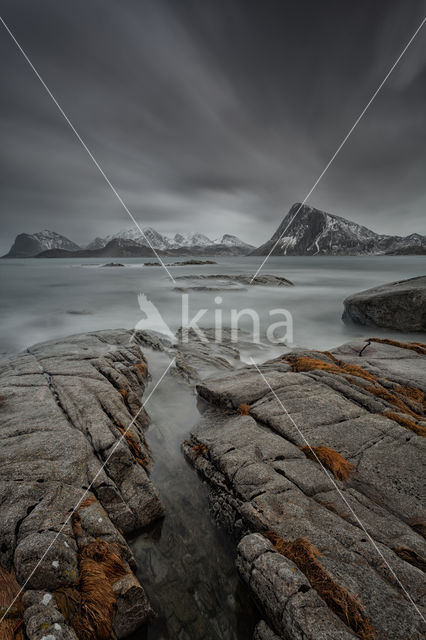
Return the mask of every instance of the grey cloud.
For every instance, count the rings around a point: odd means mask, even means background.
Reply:
[[[273,232],[293,202],[302,200],[426,11],[424,0],[408,3],[362,0],[357,3],[342,3],[334,0],[294,2],[241,0],[134,0],[61,3],[52,0],[1,1],[1,12],[139,221],[167,232],[198,230],[214,237],[230,231],[257,245]],[[0,55],[6,70],[1,79],[0,125],[4,167],[0,174],[2,198],[2,249],[7,248],[16,233],[49,227],[79,242],[131,225],[125,214],[5,32],[0,31]],[[308,202],[388,233],[426,232],[424,218],[425,119],[425,29]]]

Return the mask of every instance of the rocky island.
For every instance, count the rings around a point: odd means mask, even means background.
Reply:
[[[135,576],[135,559],[125,539],[164,515],[164,499],[149,477],[154,462],[144,435],[150,419],[140,403],[148,380],[147,352],[161,351],[176,359],[171,374],[199,396],[200,419],[183,445],[184,452],[208,490],[211,515],[235,543],[237,568],[260,613],[253,640],[306,640],[360,638],[367,640],[413,640],[423,638],[425,547],[425,519],[420,488],[421,464],[425,432],[426,346],[378,339],[349,343],[329,352],[292,351],[261,365],[245,366],[239,359],[238,345],[192,342],[172,344],[159,336],[122,330],[88,333],[40,344],[1,361],[0,574],[4,638],[15,638],[15,630],[33,640],[125,637],[151,620],[153,612],[143,586]],[[198,638],[211,636],[184,634],[185,622],[180,621],[182,637]]]

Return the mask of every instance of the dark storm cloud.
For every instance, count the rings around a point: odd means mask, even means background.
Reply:
[[[0,12],[140,222],[166,232],[197,230],[215,236],[230,231],[257,245],[271,234],[294,201],[302,200],[426,12],[425,1],[405,3],[364,0],[354,3],[309,0],[304,2],[229,0],[76,1],[62,4],[54,0],[2,0]],[[129,220],[5,31],[0,29],[0,56],[3,64],[0,119],[4,168],[1,173],[2,249],[6,249],[15,233],[50,228],[81,242],[131,225]],[[310,204],[348,217],[383,232],[406,234],[413,231],[424,232],[426,141],[426,26],[311,198]]]

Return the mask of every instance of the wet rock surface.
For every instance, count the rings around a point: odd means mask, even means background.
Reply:
[[[102,541],[104,551],[117,553],[120,578],[110,580],[117,608],[114,623],[115,634],[120,638],[128,635],[149,618],[152,612],[143,588],[132,573],[135,563],[124,537],[157,519],[164,511],[159,495],[148,475],[152,460],[143,433],[150,419],[139,403],[148,377],[147,366],[136,334],[131,342],[132,331],[112,330],[84,334],[36,345],[24,352],[1,361],[0,392],[4,400],[0,410],[1,427],[0,468],[0,542],[1,566],[8,571],[15,571],[19,585],[25,585],[24,599],[26,633],[31,640],[43,637],[72,639],[76,636],[57,606],[59,592],[79,586],[82,555],[91,541]],[[83,500],[78,508],[80,540],[78,545],[72,511]],[[123,431],[132,423],[128,435],[122,438]]]
[[[359,324],[395,329],[403,331],[426,331],[426,276],[421,276],[376,287],[354,294],[344,300],[344,310],[342,318],[345,322],[350,321]]]
[[[407,348],[393,344],[357,342],[347,343],[329,353],[296,351],[259,366],[262,376],[253,365],[199,381],[196,387],[199,395],[208,405],[184,450],[191,463],[209,486],[211,514],[228,530],[238,546],[238,568],[265,618],[253,633],[256,640],[375,638],[379,640],[420,639],[424,635],[425,597],[425,516],[422,496],[425,422],[426,353],[423,347]],[[299,556],[288,551],[301,542],[311,553]],[[342,596],[352,603],[345,614],[338,602]],[[342,459],[347,473],[340,474]]]
[[[104,267],[122,267],[126,266],[122,263],[111,262],[109,263],[107,263],[100,266]]]
[[[183,292],[192,291],[204,291],[239,290],[244,291],[250,286],[283,287],[293,286],[292,282],[284,277],[267,274],[259,274],[254,278],[249,274],[237,274],[233,275],[225,274],[211,274],[193,275],[189,275],[179,276],[174,279],[182,281],[182,285],[175,287],[175,290]]]
[[[329,352],[292,351],[259,366],[261,372],[242,363],[241,353],[251,349],[242,334],[237,345],[226,330],[219,345],[212,330],[204,329],[208,342],[191,333],[185,341],[180,331],[174,344],[159,334],[121,330],[93,332],[38,345],[1,362],[0,535],[1,567],[15,575],[25,591],[21,599],[27,636],[32,640],[77,637],[64,605],[64,597],[82,588],[84,561],[93,543],[118,558],[119,570],[106,590],[116,603],[112,630],[118,638],[126,637],[152,618],[153,611],[136,572],[161,616],[149,625],[146,638],[290,640],[348,639],[417,640],[423,637],[425,546],[425,523],[421,486],[425,427],[426,349],[418,343],[352,342]],[[149,377],[144,353],[157,354],[159,373],[173,356],[177,363],[156,401],[152,429],[144,409],[136,416]],[[233,570],[234,558],[219,541],[226,530],[237,551],[237,568],[263,618],[260,622]],[[359,605],[345,616],[323,586],[351,596]],[[183,444],[186,457],[206,482],[203,488],[195,482],[191,468],[175,453],[193,423],[191,438]],[[311,545],[309,563],[287,549],[302,539]],[[125,537],[143,528],[145,532],[128,546]],[[131,437],[118,440],[132,420]],[[168,515],[162,522],[164,508],[156,487],[160,487]],[[68,516],[83,497],[76,519]],[[216,531],[210,527],[211,518],[222,527]],[[153,467],[148,437],[157,463]],[[197,410],[193,389],[198,389]]]

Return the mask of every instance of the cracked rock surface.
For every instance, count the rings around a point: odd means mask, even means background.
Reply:
[[[209,486],[212,515],[227,528],[238,544],[238,568],[263,613],[264,620],[255,629],[254,640],[327,640],[374,637],[378,640],[420,640],[425,634],[425,545],[424,482],[425,424],[426,354],[389,344],[350,342],[329,353],[297,351],[259,366],[264,378],[252,366],[199,381],[197,393],[209,404],[185,448],[186,456]],[[338,614],[313,579],[308,566],[295,562],[264,535],[273,533],[277,540],[290,542],[301,538],[310,542],[319,552],[318,561],[333,582],[360,600],[362,613],[373,629],[371,636],[363,635],[350,618]],[[353,469],[344,481],[302,451],[308,442],[311,447],[326,447],[343,456]]]
[[[99,540],[118,545],[127,573],[112,586],[118,603],[113,629],[119,638],[126,636],[147,620],[151,612],[144,590],[131,571],[135,561],[123,537],[150,523],[163,514],[163,507],[157,491],[148,475],[151,462],[143,431],[149,420],[144,410],[138,413],[148,373],[137,335],[129,342],[132,332],[125,329],[87,333],[35,345],[24,352],[1,360],[0,391],[3,401],[0,407],[0,563],[5,571],[15,571],[18,583],[25,586],[24,599],[26,632],[30,640],[37,640],[47,634],[49,638],[75,638],[74,631],[65,624],[54,598],[56,590],[75,586],[79,579],[78,549],[69,515],[82,497],[86,498],[79,511],[83,531],[88,540]],[[119,439],[133,419],[128,437]]]

